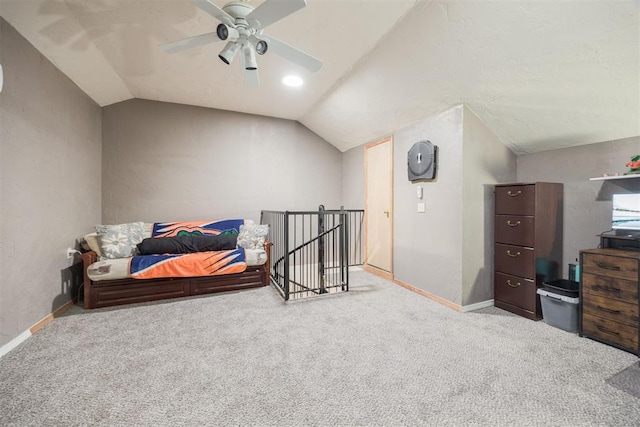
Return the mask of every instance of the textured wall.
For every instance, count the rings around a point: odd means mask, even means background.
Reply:
[[[553,1],[476,1],[422,0],[388,33],[376,44],[375,48],[348,73],[305,114],[301,121],[343,150],[390,133],[424,117],[432,116],[456,103],[464,102],[474,110],[502,141],[513,147],[514,152],[527,153],[602,141],[608,138],[621,138],[640,134],[640,73],[639,0]]]
[[[71,263],[66,257],[66,248],[75,246],[75,239],[92,230],[93,225],[100,221],[101,109],[23,38],[5,21],[0,19],[2,63],[4,74],[4,86],[0,99],[0,346],[14,338],[69,300]]]
[[[493,270],[494,184],[516,181],[516,157],[470,109],[464,107],[463,132],[463,229],[462,246],[463,266],[462,289],[463,294],[462,305],[468,305],[493,299]]]
[[[342,198],[345,208],[350,209],[364,209],[365,205],[364,158],[364,147],[366,144],[354,148],[343,153],[342,158],[342,167],[343,181]]]
[[[105,107],[103,117],[103,222],[195,220],[242,217],[260,221],[260,210],[315,210],[320,203],[329,208],[338,208],[341,203],[342,179],[342,159],[339,151],[299,123],[292,121],[183,105],[141,100],[131,100]]]
[[[433,117],[427,118],[394,132],[394,278],[461,305],[467,305],[493,299],[493,184],[516,181],[516,157],[469,109],[460,105]],[[412,183],[407,179],[407,153],[413,143],[426,138],[438,146],[438,172],[436,181]],[[360,146],[343,153],[343,198],[346,204],[364,202],[364,146]],[[423,188],[426,213],[417,213],[416,186]]]
[[[517,159],[517,180],[524,182],[546,181],[551,182],[560,182],[564,184],[564,232],[563,277],[568,277],[568,263],[573,263],[579,255],[579,249],[595,248],[600,243],[597,234],[611,229],[612,202],[611,195],[615,193],[640,192],[640,177],[629,179],[605,181],[590,181],[589,178],[601,176],[606,173],[623,173],[629,169],[624,166],[632,155],[640,154],[640,137],[625,139],[544,152],[535,154],[520,155]]]
[[[462,279],[462,215],[463,137],[462,132],[463,106],[457,106],[436,116],[425,119],[394,133],[394,218],[393,271],[395,278],[458,304],[462,303],[461,283]],[[438,164],[437,179],[432,182],[410,183],[407,176],[407,153],[414,143],[428,138],[438,149]],[[426,213],[418,213],[416,191],[418,185],[423,187],[424,194],[422,202],[426,203]]]

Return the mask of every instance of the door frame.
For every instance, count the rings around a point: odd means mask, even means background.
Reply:
[[[394,165],[393,136],[388,136],[365,145],[364,152],[365,206],[365,260],[362,267],[366,271],[392,281],[393,279],[393,248],[394,212],[393,206],[394,200],[394,189],[393,185]],[[391,148],[390,151],[391,155],[389,160],[390,174],[390,214],[389,218],[390,234],[389,248],[390,260],[390,271],[386,271],[368,264],[369,244],[368,228],[369,220],[368,216],[369,212],[368,177],[368,149],[384,143],[389,143]]]

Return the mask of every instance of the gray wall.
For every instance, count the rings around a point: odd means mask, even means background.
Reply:
[[[22,333],[69,300],[71,281],[71,261],[66,259],[66,247],[75,247],[75,239],[92,230],[93,225],[99,222],[101,207],[101,109],[23,38],[5,21],[0,18],[0,49],[4,75],[4,86],[0,99],[0,347]]]
[[[516,157],[470,109],[465,106],[463,125],[463,219],[462,255],[463,259],[462,296],[462,305],[468,305],[493,299],[493,275],[494,185],[498,183],[513,182],[516,177]]]
[[[436,116],[425,119],[394,133],[394,217],[393,272],[396,279],[432,293],[456,304],[462,304],[462,218],[463,134],[463,106],[457,106]],[[428,138],[438,149],[437,179],[432,182],[410,183],[407,176],[407,153],[414,143]],[[418,185],[423,187],[423,201],[426,205],[426,213],[418,213],[416,190]]]
[[[396,279],[463,306],[493,299],[493,186],[497,183],[516,181],[516,157],[468,108],[458,105],[436,116],[424,119],[394,133],[394,221],[393,272]],[[438,169],[436,181],[410,183],[407,177],[407,153],[413,143],[427,138],[438,147]],[[343,199],[346,205],[364,205],[364,145],[343,153]],[[426,213],[417,213],[418,202],[426,203]],[[417,200],[416,189],[420,185],[423,189],[423,200]]]
[[[102,188],[103,222],[202,220],[241,217],[260,221],[260,210],[316,210],[320,203],[329,208],[337,208],[341,205],[342,179],[342,153],[298,122],[184,105],[142,100],[130,100],[103,108],[103,184]]]
[[[579,249],[595,248],[600,243],[597,234],[611,229],[612,202],[611,195],[615,193],[640,192],[640,178],[606,181],[590,181],[590,178],[615,173],[622,174],[629,169],[624,165],[633,156],[640,153],[640,137],[625,139],[544,152],[535,154],[520,155],[517,159],[517,180],[524,182],[533,182],[537,181],[560,182],[564,184],[564,232],[563,277],[568,277],[567,268],[568,263],[573,263],[579,255]]]
[[[364,146],[367,144],[350,149],[342,154],[342,174],[343,178],[342,189],[342,200],[346,209],[364,209],[365,203],[364,160]]]

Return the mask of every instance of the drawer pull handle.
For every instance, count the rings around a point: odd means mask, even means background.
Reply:
[[[508,226],[513,227],[517,227],[521,222],[519,220],[515,222],[510,222],[512,221],[508,220],[507,223]]]
[[[608,309],[610,308],[603,307],[599,305],[596,305],[597,308],[602,311],[613,314],[620,314],[621,312],[620,310]]]
[[[620,333],[615,331],[613,331],[599,325],[596,325],[597,328],[603,332],[613,335],[621,336],[620,335]]]
[[[523,193],[522,192],[521,190],[514,192],[510,191],[507,192],[508,196],[512,197],[516,197]]]
[[[519,256],[520,256],[521,253],[519,252],[517,252],[514,254],[510,252],[512,251],[508,250],[506,252],[509,257],[515,258]]]
[[[507,283],[508,285],[513,288],[516,288],[522,285],[521,284],[520,282],[515,283],[517,284],[512,284],[510,280],[508,278]]]
[[[620,270],[620,267],[615,265],[603,262],[597,262],[596,265],[601,268],[604,269],[617,271]]]
[[[596,290],[601,290],[607,292],[621,292],[621,289],[617,288],[614,288],[605,286],[595,285],[594,288]]]

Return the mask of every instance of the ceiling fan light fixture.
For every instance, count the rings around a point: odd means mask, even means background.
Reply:
[[[160,49],[167,53],[175,53],[223,40],[227,43],[218,56],[224,63],[230,65],[238,50],[242,49],[243,53],[241,58],[245,83],[258,84],[256,54],[263,55],[269,51],[280,57],[312,72],[319,71],[322,66],[322,61],[278,39],[263,33],[264,29],[306,6],[307,0],[261,0],[260,5],[256,7],[246,4],[251,0],[233,0],[221,7],[217,6],[213,0],[190,0],[196,7],[219,21],[213,31],[172,42],[161,44]],[[298,78],[298,81],[286,83],[294,87],[302,85],[302,80]]]
[[[249,44],[245,45],[243,50],[244,56],[244,65],[246,70],[256,70],[257,68],[257,64],[254,50]]]
[[[239,36],[238,30],[225,24],[222,23],[217,26],[216,31],[217,36],[221,40],[225,40],[229,39],[233,40],[237,40]]]
[[[255,48],[257,53],[260,55],[264,55],[267,52],[268,48],[268,43],[264,40],[259,40],[256,44]]]
[[[222,39],[220,40],[225,40],[227,39],[229,34],[227,26],[224,24],[219,24],[217,27],[216,31],[218,38]]]
[[[227,64],[230,64],[239,48],[239,44],[230,41],[226,45],[224,49],[220,52],[219,57],[221,60]]]
[[[282,81],[283,84],[290,87],[299,87],[303,85],[304,81],[299,76],[293,75],[288,75],[283,78]]]

